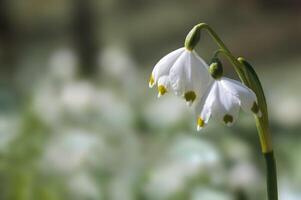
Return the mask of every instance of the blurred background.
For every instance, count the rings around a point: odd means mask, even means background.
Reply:
[[[265,199],[265,166],[252,116],[241,113],[238,121],[231,129],[213,121],[203,132],[196,132],[194,114],[182,100],[168,94],[158,100],[155,89],[148,89],[148,79],[154,64],[164,55],[181,46],[188,31],[198,22],[206,22],[212,26],[235,55],[245,57],[252,63],[262,82],[268,102],[273,140],[278,167],[280,200],[301,200],[301,134],[300,82],[301,68],[301,2],[297,0],[184,0],[43,0],[0,0],[0,199],[7,200],[141,200],[185,200],[230,200]],[[208,63],[217,46],[204,31],[197,51]],[[237,79],[227,61],[223,60],[227,76]]]

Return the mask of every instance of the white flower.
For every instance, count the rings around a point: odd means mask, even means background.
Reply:
[[[198,97],[200,99],[202,95],[206,90],[211,79],[211,78],[208,72],[208,65],[199,57],[195,51],[190,51],[183,47],[172,52],[167,55],[160,60],[155,66],[150,77],[149,86],[152,87],[156,84],[158,85],[158,97],[162,96],[162,95],[171,90],[178,96],[183,96],[190,106]]]
[[[202,98],[198,103],[196,107],[196,111],[198,115],[197,124],[197,129],[199,130],[203,128],[208,122],[211,116],[215,119],[222,122],[228,126],[231,126],[236,120],[238,116],[240,108],[241,107],[245,112],[257,114],[260,118],[261,112],[258,107],[257,98],[254,92],[250,89],[244,85],[239,82],[225,77],[221,77],[213,81],[207,90]]]

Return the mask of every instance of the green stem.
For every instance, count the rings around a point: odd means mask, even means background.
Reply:
[[[268,199],[271,200],[276,200],[278,199],[277,182],[277,177],[276,164],[273,152],[267,152],[269,153],[264,153],[264,157],[266,162],[267,180],[267,191]]]
[[[227,53],[227,55],[233,64],[234,68],[238,75],[240,79],[244,82],[246,81],[246,76],[245,78],[243,72],[241,68],[239,68],[240,64],[236,58],[233,55],[223,42],[215,32],[208,24],[204,23],[201,23],[195,26],[198,27],[201,31],[201,29],[205,29],[214,40],[220,48],[221,49],[223,50],[226,55]]]
[[[205,23],[201,23],[193,27],[200,30],[205,29],[214,40],[221,49],[215,54],[222,53],[229,59],[242,82],[248,86],[256,93],[258,100],[259,106],[262,112],[262,117],[254,116],[255,118],[257,128],[260,142],[262,151],[266,161],[267,171],[267,184],[268,200],[278,200],[277,183],[276,164],[275,162],[270,134],[269,129],[268,115],[266,102],[263,90],[259,79],[258,78],[256,73],[252,67],[247,61],[242,58],[237,59],[226,46],[223,42],[211,27]]]

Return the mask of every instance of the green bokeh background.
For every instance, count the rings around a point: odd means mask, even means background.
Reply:
[[[148,79],[154,65],[163,55],[182,46],[187,33],[197,23],[206,22],[213,28],[236,56],[244,56],[252,63],[262,82],[267,98],[271,129],[278,167],[279,195],[282,200],[301,200],[301,148],[300,144],[301,118],[301,77],[301,49],[301,3],[297,0],[210,0],[69,0],[0,0],[0,199],[7,200],[138,200],[142,199],[177,200],[228,200],[265,199],[265,168],[253,118],[241,112],[238,121],[231,129],[211,120],[209,127],[197,133],[193,111],[186,106],[184,101],[170,94],[157,99],[156,89],[148,89]],[[208,63],[217,47],[206,33],[202,32],[197,51]],[[223,60],[225,73],[229,77],[238,79],[227,60]]]

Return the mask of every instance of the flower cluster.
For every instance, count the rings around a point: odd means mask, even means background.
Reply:
[[[185,40],[184,47],[170,53],[161,59],[155,66],[152,72],[149,82],[150,87],[157,85],[158,89],[158,98],[166,93],[171,92],[185,99],[188,105],[193,105],[195,109],[197,121],[197,128],[198,132],[208,124],[210,118],[223,122],[225,125],[230,126],[234,124],[238,117],[239,112],[241,108],[248,113],[254,114],[262,151],[266,160],[267,168],[267,178],[268,200],[274,200],[278,198],[277,189],[277,180],[276,167],[271,138],[269,131],[267,106],[262,86],[255,71],[249,63],[241,57],[237,58],[233,55],[223,42],[211,27],[205,23],[199,23],[192,28]],[[197,54],[194,50],[200,39],[201,34],[201,30],[206,30],[217,44],[219,48],[215,53],[211,62],[210,66],[201,58]],[[245,83],[255,91],[255,93],[245,85],[240,82],[224,77],[222,65],[218,58],[219,53],[222,53],[229,59],[242,82]]]
[[[163,57],[155,66],[152,72],[149,82],[150,87],[157,85],[158,91],[158,98],[168,92],[172,92],[176,95],[184,98],[188,105],[194,104],[195,111],[197,116],[197,130],[203,129],[211,117],[219,121],[222,121],[225,125],[230,126],[236,121],[240,108],[249,113],[253,113],[261,117],[261,112],[258,106],[257,98],[254,92],[240,82],[224,77],[222,67],[220,62],[215,60],[209,65],[191,48],[183,47],[172,52]]]

